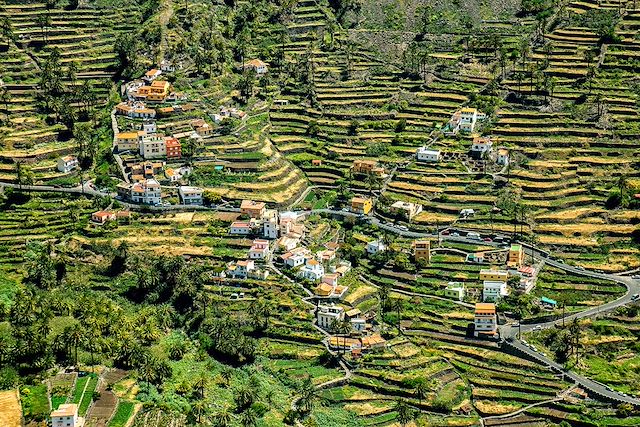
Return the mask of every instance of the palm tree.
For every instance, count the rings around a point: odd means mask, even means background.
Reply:
[[[431,385],[428,380],[424,379],[420,379],[416,384],[415,386],[414,393],[416,397],[419,400],[420,404],[424,398],[425,400],[425,398],[429,392],[431,387],[432,387],[432,383]]]
[[[78,349],[84,342],[85,337],[82,329],[80,325],[76,324],[77,325],[66,327],[63,333],[67,341],[67,342],[74,350],[74,364],[79,371],[78,362]]]
[[[258,415],[255,409],[254,409],[250,407],[242,413],[240,418],[240,422],[243,427],[257,427]]]
[[[388,283],[384,282],[378,287],[378,297],[380,305],[380,314],[382,315],[387,305],[389,298],[390,286]]]
[[[198,425],[201,421],[202,417],[206,412],[207,408],[207,404],[204,400],[200,399],[199,398],[192,406],[192,412],[195,414]]]
[[[232,424],[233,418],[231,414],[226,407],[219,412],[215,414],[212,418],[212,423],[214,427],[230,427]]]
[[[226,386],[230,385],[230,381],[233,376],[233,370],[226,366],[221,370],[220,375]]]
[[[394,408],[397,413],[397,420],[400,424],[400,425],[404,427],[415,418],[415,416],[412,409],[404,399],[399,399],[396,403],[395,408]]]

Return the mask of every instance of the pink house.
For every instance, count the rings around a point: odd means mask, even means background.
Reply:
[[[269,254],[269,243],[267,240],[259,239],[254,240],[249,252],[250,259],[265,259]]]

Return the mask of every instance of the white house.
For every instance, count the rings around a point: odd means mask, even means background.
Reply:
[[[147,134],[155,134],[157,131],[157,126],[155,121],[144,121],[143,126],[143,131]]]
[[[255,70],[257,76],[261,76],[267,73],[268,69],[267,64],[262,61],[258,59],[254,59],[242,65],[244,69],[251,69]]]
[[[175,72],[177,68],[178,69],[182,69],[182,63],[180,62],[177,63],[173,61],[165,59],[163,59],[160,63],[160,70],[164,72]]]
[[[452,298],[461,301],[464,299],[465,293],[465,288],[463,284],[459,282],[449,282],[445,290],[445,297]]]
[[[508,150],[504,148],[500,148],[497,153],[496,162],[496,163],[500,165],[507,166],[509,163],[509,152]]]
[[[426,147],[419,147],[416,153],[416,157],[418,161],[427,162],[439,162],[441,159],[441,152],[438,150],[433,150]]]
[[[77,168],[79,164],[78,158],[76,156],[68,155],[58,159],[57,164],[57,168],[59,172],[67,173]]]
[[[143,77],[143,81],[144,80],[148,82],[151,82],[161,75],[163,72],[159,69],[152,69],[148,71],[147,71]]]
[[[393,213],[401,215],[405,217],[410,221],[418,214],[423,210],[423,205],[404,201],[396,201],[391,205],[390,210]]]
[[[494,337],[497,332],[497,318],[495,304],[491,303],[476,303],[474,317],[474,334],[476,337],[483,336]]]
[[[228,271],[231,276],[235,278],[247,278],[252,271],[255,270],[255,265],[253,260],[240,260],[230,265]]]
[[[245,221],[236,221],[231,224],[230,227],[229,233],[231,234],[242,235],[247,235],[251,233],[252,229],[251,225],[249,222]]]
[[[474,209],[469,208],[465,208],[460,211],[460,216],[464,218],[471,216],[473,216],[475,213]]]
[[[366,248],[367,253],[373,255],[386,250],[386,245],[379,240],[375,240],[375,241],[368,242]]]
[[[272,218],[269,218],[264,220],[262,224],[263,229],[262,232],[263,236],[268,239],[276,239],[278,236],[279,228],[277,220],[277,216]]]
[[[493,148],[493,141],[488,137],[475,137],[472,144],[471,150],[472,154],[477,156],[481,156],[485,153],[489,154]]]
[[[483,302],[494,302],[503,297],[508,295],[507,287],[507,283],[502,281],[483,281]]]
[[[320,281],[324,274],[324,268],[321,263],[311,257],[310,259],[307,259],[305,265],[300,269],[299,276],[310,281]]]
[[[138,203],[154,205],[161,203],[161,187],[157,180],[153,179],[149,179],[133,184],[131,188],[131,198],[133,202]]]
[[[358,317],[350,319],[350,321],[352,330],[360,333],[365,331],[366,327],[366,323],[365,319]]]
[[[252,259],[264,259],[268,257],[269,253],[269,241],[261,239],[255,239],[249,251],[249,257]]]
[[[201,188],[190,186],[179,186],[179,193],[180,199],[183,205],[196,205],[201,206],[203,203],[203,191]]]
[[[52,411],[50,415],[52,427],[80,427],[83,423],[83,419],[78,416],[78,404],[61,404],[56,410]]]
[[[285,265],[292,268],[299,266],[304,264],[304,263],[307,258],[302,252],[296,251],[292,251],[286,253],[281,256]]]
[[[460,121],[459,126],[461,131],[468,132],[472,132],[474,131],[478,121],[483,121],[486,117],[486,115],[474,108],[462,108],[460,111]]]
[[[153,158],[160,158],[166,156],[166,147],[164,137],[161,135],[155,134],[143,136],[139,146],[139,152],[142,157],[146,159]]]
[[[333,323],[337,321],[342,321],[344,318],[344,310],[341,306],[336,306],[333,304],[328,305],[319,305],[316,313],[317,323],[318,326],[324,329],[330,329]]]

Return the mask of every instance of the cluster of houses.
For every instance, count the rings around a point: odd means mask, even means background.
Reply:
[[[479,159],[486,158],[491,160],[498,165],[505,166],[509,165],[509,152],[508,148],[500,147],[494,150],[494,139],[489,136],[474,136],[470,149],[470,154],[472,158]],[[437,163],[441,161],[443,157],[441,151],[424,146],[417,149],[415,154],[417,162],[428,163]]]
[[[471,133],[477,129],[478,123],[486,119],[486,114],[479,111],[475,108],[466,107],[454,112],[454,113],[449,121],[443,129],[443,133],[448,136],[456,135],[460,132]]]
[[[507,252],[506,263],[506,269],[496,269],[492,268],[480,270],[479,278],[482,283],[482,302],[494,303],[505,296],[509,295],[508,281],[510,276],[518,278],[515,288],[516,292],[525,293],[530,292],[534,285],[537,273],[536,267],[525,265],[524,252],[522,246],[518,244],[512,244]],[[445,289],[445,296],[460,301],[464,299],[465,295],[465,289],[464,284],[457,282],[450,282]],[[466,260],[474,262],[484,262],[483,254],[479,254],[471,254]]]
[[[161,186],[157,179],[153,178],[148,178],[140,181],[129,183],[124,182],[117,185],[117,191],[118,198],[124,201],[147,205],[158,206],[162,204],[163,195]],[[189,186],[181,186],[177,187],[181,205],[200,206],[203,204],[203,191],[201,188]]]
[[[354,174],[368,175],[372,174],[381,178],[385,177],[386,175],[384,167],[380,166],[377,160],[371,160],[359,159],[353,161],[351,168],[351,172]]]

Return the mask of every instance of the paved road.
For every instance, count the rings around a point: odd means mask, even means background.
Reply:
[[[550,257],[548,252],[534,247],[524,242],[518,242],[530,253],[536,258],[543,260],[546,264],[573,274],[618,283],[626,287],[627,291],[622,297],[599,306],[565,316],[565,322],[572,320],[597,316],[616,309],[632,302],[632,298],[634,294],[640,293],[640,281],[627,276],[603,273],[577,268],[555,260]],[[542,354],[534,351],[516,338],[518,329],[505,324],[500,331],[502,337],[507,339],[504,345],[511,345],[540,363],[549,367],[568,378],[581,387],[601,397],[612,401],[630,403],[636,406],[640,406],[640,400],[629,396],[624,396],[595,381],[570,371],[566,371],[564,367]],[[312,212],[339,215],[346,217],[359,217],[368,219],[370,223],[390,232],[409,238],[440,238],[447,241],[494,246],[500,246],[495,242],[488,242],[471,239],[461,236],[443,235],[415,232],[382,223],[375,217],[366,217],[348,212],[324,209]],[[552,327],[561,323],[562,319],[535,324],[520,325],[523,332]],[[465,230],[450,228],[452,232],[464,233]]]

